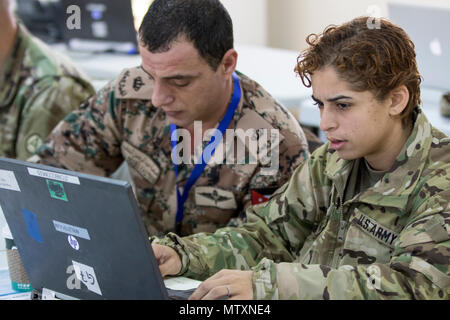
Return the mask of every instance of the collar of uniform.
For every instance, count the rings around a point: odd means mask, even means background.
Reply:
[[[232,120],[228,128],[236,128],[237,126],[238,121],[242,118],[244,105],[244,94],[245,94],[244,90],[244,86],[245,84],[243,80],[244,80],[244,76],[240,72],[236,70],[236,73],[238,77],[240,85],[241,97],[237,107],[234,113],[233,119]]]
[[[375,186],[371,187],[358,196],[354,200],[371,204],[382,206],[401,208],[405,207],[409,197],[415,188],[418,182],[424,167],[432,142],[431,125],[421,110],[417,107],[416,112],[416,120],[411,134],[402,150],[391,168]],[[335,183],[338,190],[342,195],[348,177],[353,167],[354,160],[344,160],[338,157],[337,152],[333,152],[329,158],[325,171],[327,176]]]
[[[432,127],[429,121],[420,109],[416,108],[415,112],[416,120],[411,134],[402,150],[391,168],[375,186],[367,190],[359,196],[359,200],[368,203],[400,208],[404,208],[411,194],[415,189],[418,183],[428,157],[433,137],[431,133]]]
[[[12,51],[6,62],[5,66],[4,71],[0,76],[0,109],[10,105],[16,94],[20,86],[21,69],[26,47],[25,43],[26,41],[26,31],[22,25],[18,22],[18,28],[15,41],[13,47]]]
[[[330,142],[327,142],[327,150],[328,156],[327,163],[325,169],[325,175],[331,180],[332,180],[334,185],[335,185],[339,195],[342,197],[344,193],[344,189],[348,178],[350,174],[353,167],[354,160],[345,160],[339,157],[337,152],[330,148]]]
[[[116,79],[114,87],[114,94],[117,99],[129,99],[150,100],[153,92],[153,82],[150,76],[140,65],[136,67],[124,69]]]

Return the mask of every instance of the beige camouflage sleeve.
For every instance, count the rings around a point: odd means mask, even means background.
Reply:
[[[123,160],[120,150],[120,143],[121,135],[118,125],[120,116],[116,108],[116,101],[114,98],[114,93],[111,83],[101,89],[87,101],[66,116],[54,129],[45,142],[36,152],[39,157],[38,161],[44,164],[87,173],[103,176],[107,176],[114,172],[120,165]]]
[[[58,79],[51,77],[47,77],[34,84],[28,89],[23,89],[31,91],[31,96],[27,92],[21,96],[27,97],[22,109],[22,117],[20,123],[16,145],[17,159],[25,160],[32,155],[47,137],[55,126],[68,114],[91,96],[94,92],[93,88],[86,84],[82,84],[69,77],[62,77]]]

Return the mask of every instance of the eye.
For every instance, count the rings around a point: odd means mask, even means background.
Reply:
[[[347,110],[350,106],[350,104],[346,103],[338,103],[336,104],[339,109],[343,110]]]
[[[173,79],[169,82],[173,85],[177,87],[185,87],[189,85],[191,83],[190,80],[186,79]]]
[[[312,105],[317,105],[319,109],[323,108],[323,103],[316,101],[312,103],[314,104]]]

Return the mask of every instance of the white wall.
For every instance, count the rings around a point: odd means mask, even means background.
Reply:
[[[272,47],[278,47],[300,51],[306,47],[305,39],[308,34],[313,33],[319,33],[323,31],[325,27],[331,24],[340,24],[359,16],[376,14],[382,16],[386,16],[387,12],[387,0],[342,0],[338,1],[334,0],[268,0],[268,45]]]
[[[312,33],[321,33],[325,27],[331,24],[340,24],[362,15],[389,17],[388,6],[388,2],[399,2],[408,4],[450,8],[450,0],[338,0],[260,0],[267,2],[267,46],[289,49],[299,51],[306,48],[306,36]]]
[[[262,45],[267,45],[267,0],[222,0],[223,5],[228,11],[233,21],[235,43],[243,44]]]

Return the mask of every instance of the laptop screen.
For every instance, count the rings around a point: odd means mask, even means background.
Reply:
[[[167,293],[134,197],[131,187],[128,182],[99,177],[0,157],[0,203],[33,288],[39,290],[45,288],[66,296],[82,299],[167,299]]]
[[[450,79],[444,70],[450,70],[450,4],[435,5],[431,6],[412,4],[399,3],[392,1],[388,6],[390,20],[404,29],[414,43],[416,51],[419,71],[423,78],[422,87],[446,91],[450,90]]]

